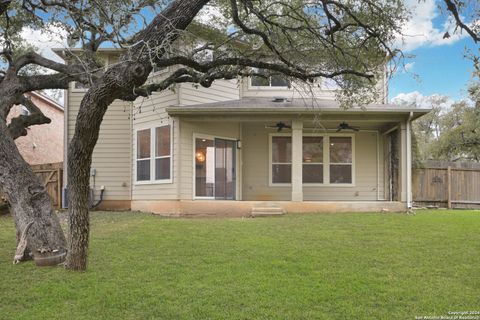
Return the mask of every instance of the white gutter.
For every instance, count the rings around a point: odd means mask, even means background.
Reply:
[[[411,123],[413,116],[413,112],[410,112],[409,117],[407,120],[406,125],[406,152],[407,160],[406,158],[407,164],[407,199],[407,208],[409,211],[412,207],[412,165],[411,142]]]

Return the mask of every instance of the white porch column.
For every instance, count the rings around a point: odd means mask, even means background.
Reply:
[[[412,205],[412,175],[411,134],[411,116],[406,120],[401,122],[400,151],[400,177],[401,187],[400,200],[406,203],[407,208],[410,209]]]
[[[402,121],[400,124],[400,143],[399,154],[400,158],[399,169],[399,179],[400,185],[399,189],[400,193],[400,201],[407,203],[407,180],[408,182],[407,173],[408,169],[407,160],[407,134],[406,121]]]
[[[303,151],[302,150],[303,122],[300,120],[292,120],[292,185],[292,192],[291,201],[303,201],[303,196],[302,165],[303,160],[302,155]]]
[[[406,157],[407,173],[406,171],[407,179],[406,192],[407,192],[406,196],[407,200],[407,208],[410,209],[412,208],[412,155],[411,132],[411,119],[413,115],[410,111],[410,115],[406,123],[406,142],[407,148],[406,153]]]

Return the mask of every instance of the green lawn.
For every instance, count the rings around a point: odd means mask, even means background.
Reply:
[[[289,215],[279,218],[235,219],[167,219],[146,214],[130,213],[93,213],[92,218],[92,235],[89,270],[85,273],[72,273],[59,268],[37,268],[30,262],[15,266],[11,264],[15,244],[12,217],[0,217],[0,319],[384,319],[413,319],[417,316],[447,315],[449,311],[480,311],[480,211],[420,211],[414,216],[398,214],[327,214]]]

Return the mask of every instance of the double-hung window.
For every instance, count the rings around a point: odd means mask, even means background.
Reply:
[[[138,129],[136,136],[136,182],[171,182],[172,151],[171,138],[171,125],[139,130]]]
[[[353,163],[352,158],[352,137],[336,137],[332,136],[329,140],[329,149],[330,159],[329,163],[330,177],[330,184],[352,184],[352,167]]]
[[[171,172],[171,145],[170,126],[164,126],[155,128],[155,180],[169,180]]]
[[[324,138],[321,136],[303,136],[303,149],[302,153],[303,163],[303,183],[308,184],[318,183],[321,184],[323,183],[323,172],[324,168],[323,163],[324,163],[323,156],[323,142]]]
[[[272,136],[271,145],[271,159],[272,163],[271,168],[271,182],[274,184],[280,184],[291,183],[291,170],[292,140],[290,136]]]
[[[353,135],[326,134],[324,135],[305,135],[302,139],[302,179],[305,186],[318,184],[329,185],[353,185],[353,155],[354,151],[353,144]],[[271,135],[270,185],[287,185],[291,183],[292,179],[291,173],[292,169],[292,141],[291,136],[285,135]]]
[[[151,179],[151,131],[152,130],[148,129],[137,131],[137,149],[136,166],[137,170],[136,171],[137,181],[150,181]]]

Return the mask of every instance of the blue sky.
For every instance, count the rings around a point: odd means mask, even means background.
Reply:
[[[473,68],[472,62],[464,57],[465,51],[465,47],[474,48],[473,41],[467,38],[464,38],[452,44],[446,45],[420,47],[408,53],[415,56],[405,60],[408,71],[401,70],[394,75],[389,84],[389,98],[391,99],[402,93],[407,93],[417,91],[425,96],[435,94],[440,94],[449,96],[454,100],[459,100],[467,97],[466,89],[472,74]]]
[[[455,23],[448,19],[448,15],[442,15],[437,6],[443,2],[436,0],[423,0],[419,4],[418,0],[405,0],[412,10],[413,16],[403,29],[404,42],[398,41],[396,46],[402,49],[406,56],[413,56],[405,59],[405,68],[399,68],[389,83],[389,99],[391,100],[399,95],[404,97],[409,95],[413,100],[437,94],[449,96],[453,100],[460,100],[468,97],[466,89],[471,78],[473,69],[473,62],[464,57],[467,47],[474,53],[479,54],[479,48],[467,34],[454,31]],[[452,36],[447,39],[442,39],[447,29]]]

